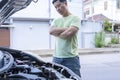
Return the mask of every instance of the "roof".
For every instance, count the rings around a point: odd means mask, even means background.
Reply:
[[[87,2],[89,0],[84,0],[82,1]]]
[[[104,19],[107,19],[111,21],[112,20],[102,14],[96,14],[98,15],[94,15],[88,18],[87,19],[87,20],[92,21],[92,20],[97,21],[104,21]]]
[[[91,1],[93,0],[83,0],[84,3],[89,2],[93,2],[97,0]]]

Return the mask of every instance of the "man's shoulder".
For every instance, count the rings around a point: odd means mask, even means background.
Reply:
[[[54,18],[53,22],[54,21],[61,21],[62,19],[62,17],[57,17],[59,18]]]
[[[80,19],[79,16],[73,15],[71,16],[74,18]]]

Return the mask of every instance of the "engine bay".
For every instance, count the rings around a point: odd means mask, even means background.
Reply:
[[[0,79],[15,80],[81,80],[79,76],[74,73],[69,69],[61,65],[49,62],[44,62],[46,61],[40,60],[42,59],[31,54],[21,51],[12,49],[4,48],[0,48]]]

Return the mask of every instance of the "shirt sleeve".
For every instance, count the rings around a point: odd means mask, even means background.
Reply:
[[[52,27],[55,27],[56,25],[56,20],[54,19],[51,24]]]
[[[72,21],[70,26],[76,26],[74,27],[80,28],[80,22],[81,24],[80,19],[80,17],[79,19],[76,15]]]

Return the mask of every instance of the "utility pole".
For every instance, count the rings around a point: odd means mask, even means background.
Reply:
[[[93,14],[94,2],[94,0],[91,0],[91,11],[92,21],[94,21]]]
[[[81,9],[82,13],[82,18],[84,21],[84,0],[81,0],[81,7],[82,11]]]
[[[52,21],[51,18],[51,0],[49,0],[48,5],[48,11],[49,15],[48,13],[49,21],[49,28],[50,26]],[[49,49],[51,49],[51,35],[49,35]]]

